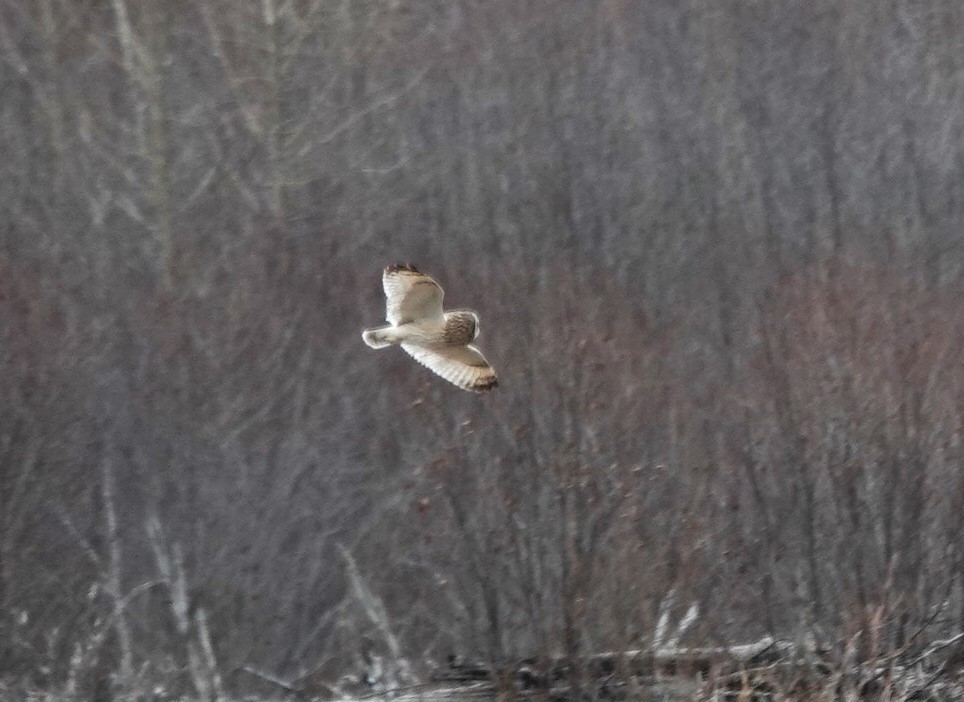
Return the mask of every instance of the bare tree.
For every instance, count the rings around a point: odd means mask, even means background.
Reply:
[[[686,622],[673,643],[787,635],[870,661],[955,639],[962,625],[960,309],[962,197],[960,6],[952,2],[693,3],[561,0],[512,3],[281,0],[148,3],[40,0],[0,4],[0,420],[0,685],[84,694],[149,686],[214,698],[268,687],[349,689],[373,661],[408,661],[411,680],[451,652],[504,666],[516,657],[573,661],[570,680],[592,693],[582,654],[672,642],[671,622]],[[487,351],[504,381],[498,393],[480,400],[440,386],[397,354],[365,355],[357,331],[381,315],[380,267],[393,262],[415,262],[442,280],[454,305],[478,301]]]

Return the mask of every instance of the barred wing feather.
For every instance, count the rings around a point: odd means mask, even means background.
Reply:
[[[446,380],[465,390],[476,392],[484,392],[496,387],[498,383],[495,371],[476,347],[472,345],[439,347],[426,347],[402,342],[401,347],[416,360]]]

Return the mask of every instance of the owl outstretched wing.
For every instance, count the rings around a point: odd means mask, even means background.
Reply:
[[[407,323],[429,319],[441,318],[443,314],[442,303],[444,292],[436,281],[411,266],[399,265],[390,265],[383,272],[383,286],[386,297],[386,318],[389,323],[396,326]]]
[[[402,342],[401,347],[417,361],[448,381],[465,390],[476,392],[484,392],[492,389],[498,385],[496,373],[479,350],[474,345],[454,346],[438,346],[428,347]]]

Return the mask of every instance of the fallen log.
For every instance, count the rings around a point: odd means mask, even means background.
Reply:
[[[662,648],[604,652],[588,655],[573,666],[573,661],[562,655],[543,660],[528,658],[500,666],[493,666],[480,662],[469,662],[450,656],[445,665],[432,672],[431,680],[438,682],[474,682],[493,679],[507,670],[512,671],[515,679],[525,687],[545,686],[552,682],[566,679],[578,668],[590,677],[600,677],[619,673],[642,677],[658,675],[675,676],[708,675],[712,670],[719,674],[726,674],[748,666],[772,663],[793,657],[795,647],[789,642],[765,637],[757,642],[729,647]]]

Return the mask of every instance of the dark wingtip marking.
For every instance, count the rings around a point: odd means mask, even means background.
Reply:
[[[491,381],[475,385],[472,389],[476,392],[486,392],[498,387],[499,383],[497,378],[492,378]]]
[[[386,271],[388,273],[393,273],[402,272],[413,273],[417,274],[421,272],[411,264],[403,264],[398,263],[387,266]]]

